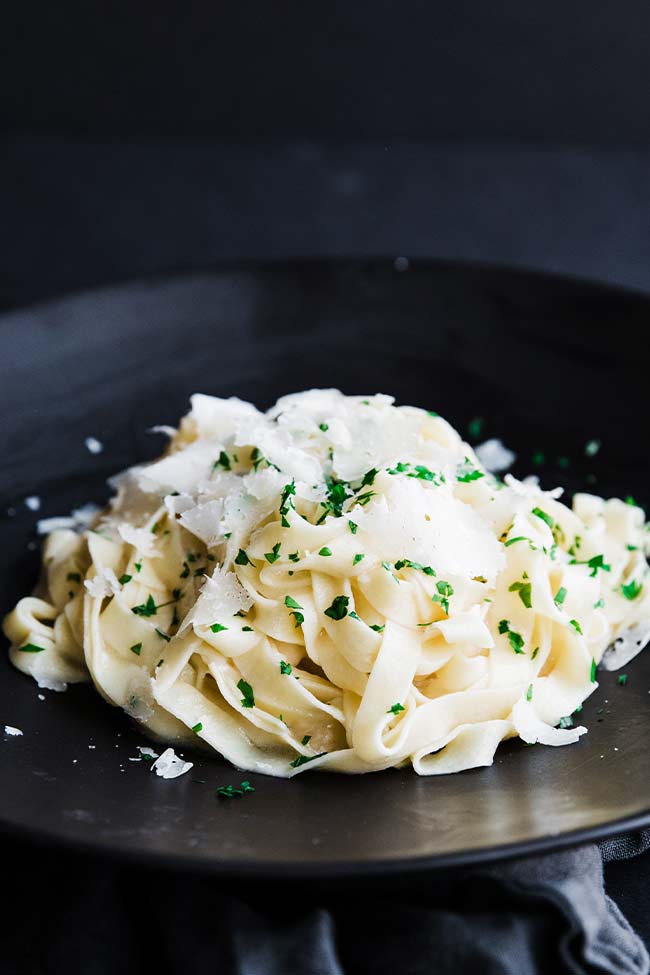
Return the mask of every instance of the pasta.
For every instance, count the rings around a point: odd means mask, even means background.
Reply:
[[[284,397],[265,414],[241,400],[195,395],[163,458],[114,477],[115,498],[89,529],[52,531],[44,544],[42,577],[35,594],[22,599],[3,622],[13,664],[48,688],[90,679],[100,693],[164,742],[212,748],[240,768],[288,778],[313,767],[359,774],[410,763],[419,775],[448,773],[490,764],[500,741],[512,737],[554,746],[575,742],[586,731],[569,718],[597,686],[597,666],[615,639],[637,630],[636,653],[650,635],[644,512],[633,504],[578,493],[571,509],[560,501],[561,490],[543,491],[534,479],[501,481],[481,466],[473,450],[442,417],[420,409],[394,406],[390,396],[346,396],[335,390],[314,390]]]

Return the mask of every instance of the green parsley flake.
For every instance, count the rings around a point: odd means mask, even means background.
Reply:
[[[121,585],[125,585],[132,580],[132,576],[128,574],[123,574],[118,580],[119,584]]]
[[[44,652],[46,648],[40,646],[32,643],[27,643],[18,648],[21,652],[36,653]]]
[[[228,627],[217,622],[210,626],[210,630],[214,633],[218,633],[224,631],[228,629]]]
[[[365,556],[364,553],[359,553],[354,555],[353,562],[353,566],[355,566],[364,559]]]
[[[534,660],[537,656],[539,652],[539,646],[536,646],[531,655],[531,660]]]
[[[533,696],[533,685],[531,682],[528,687],[526,694],[526,699],[527,701],[531,701]]]
[[[375,478],[378,473],[378,470],[373,468],[364,474],[360,487],[362,488],[365,486],[372,486],[374,482]]]
[[[130,651],[139,656],[141,654],[142,646],[143,646],[142,642],[140,642],[135,644],[130,647]]]
[[[171,638],[171,637],[156,627],[155,630],[156,634],[167,642],[170,642]]]
[[[441,580],[436,583],[437,594],[432,597],[432,601],[440,604],[447,615],[449,614],[449,598],[455,593],[449,581]]]
[[[318,555],[324,557],[328,557],[332,556],[332,552],[330,548],[326,546],[324,546],[319,550]]]
[[[301,743],[303,746],[308,744],[312,737],[311,735],[304,735],[301,741]]]
[[[241,789],[235,789],[231,784],[226,786],[222,786],[217,788],[216,793],[219,798],[225,798],[229,799],[234,798],[241,798],[243,793]]]
[[[400,703],[395,703],[388,709],[387,713],[395,715],[399,714],[401,712],[405,711],[405,707]]]
[[[542,520],[547,524],[549,528],[553,529],[555,523],[553,518],[544,511],[538,507],[535,507],[531,513]]]
[[[234,561],[236,565],[237,564],[242,566],[249,565],[253,566],[254,564],[249,558],[245,550],[240,548],[238,553]]]
[[[411,464],[402,462],[398,462],[394,468],[389,468],[388,471],[389,474],[394,475],[407,472]]]
[[[284,602],[285,606],[292,609],[304,609],[292,596],[286,595]]]
[[[471,461],[466,457],[462,464],[458,465],[457,472],[457,481],[461,483],[469,483],[485,477],[484,473],[473,467]]]
[[[596,678],[597,666],[596,662],[594,658],[592,658],[590,672],[590,680],[592,683],[596,683]]]
[[[256,792],[255,788],[254,788],[247,779],[241,782],[240,786],[242,793],[251,792]]]
[[[203,726],[201,721],[195,724],[195,725],[191,727],[191,731],[197,734],[203,730]]]
[[[241,702],[242,707],[247,708],[253,708],[255,704],[254,692],[250,684],[241,677],[236,686],[243,695]]]
[[[509,592],[517,592],[524,606],[529,609],[532,607],[531,590],[531,582],[521,582],[517,581],[509,586]]]
[[[225,471],[231,471],[231,466],[230,459],[223,449],[220,453],[219,458],[214,462],[213,466],[213,470],[221,468]]]
[[[362,622],[360,618],[356,612],[352,610],[349,614],[349,618],[354,619],[360,622]]]
[[[519,633],[510,629],[510,624],[508,620],[502,619],[498,624],[498,632],[507,636],[511,647],[516,654],[520,654],[523,653],[524,639]]]
[[[560,608],[564,602],[567,595],[567,591],[565,587],[561,587],[553,598],[555,603],[556,607]]]
[[[301,755],[289,763],[291,768],[297,768],[303,765],[323,756],[327,754],[327,752],[323,752],[316,755],[309,756]]]
[[[296,563],[300,560],[300,556],[298,551],[288,554],[288,558],[292,563]]]
[[[286,595],[284,602],[286,607],[294,611],[289,614],[295,618],[295,627],[298,628],[304,621],[304,615],[300,612],[303,608],[297,601],[290,596]]]
[[[157,607],[152,595],[150,594],[146,602],[132,608],[132,612],[136,615],[143,617],[150,617],[157,614]]]
[[[243,626],[242,628],[242,632],[254,632],[254,628],[250,626]]]
[[[340,595],[335,597],[331,605],[324,611],[326,616],[335,621],[340,621],[348,614],[349,597],[344,595]]]
[[[264,558],[271,564],[275,563],[278,560],[281,546],[281,542],[279,542],[272,546],[272,551],[264,554]]]
[[[643,588],[643,583],[632,580],[630,583],[621,585],[621,591],[625,598],[629,600],[634,600],[639,596]]]
[[[504,543],[504,547],[508,547],[517,543],[521,541],[528,541],[531,550],[535,551],[537,547],[534,544],[531,539],[525,536],[518,536],[508,540]]]
[[[385,624],[381,625],[377,624],[371,624],[370,627],[372,630],[378,633],[382,633],[385,629]]]
[[[354,536],[357,532],[358,526],[354,521],[350,520],[348,520],[348,525],[351,532]]]
[[[583,633],[580,623],[576,620],[574,619],[569,620],[571,626],[575,629],[578,634],[582,635]]]
[[[328,424],[324,422],[323,422],[319,424],[319,429],[323,432],[327,432],[329,428]]]
[[[404,568],[409,568],[420,571],[429,576],[434,576],[436,575],[435,571],[430,566],[426,566],[408,559],[400,559],[395,564],[395,569],[398,571]]]
[[[625,686],[628,680],[628,675],[626,674],[620,674],[617,678],[617,683],[621,686]]]
[[[558,727],[565,730],[571,728],[575,725],[571,716],[566,716],[561,718],[559,722]]]
[[[140,562],[135,562],[134,565],[137,572],[140,573],[142,568],[142,563]]]
[[[292,665],[284,661],[280,661],[280,673],[284,675],[290,675],[292,672]]]

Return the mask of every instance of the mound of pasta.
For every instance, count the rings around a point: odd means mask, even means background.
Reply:
[[[346,396],[334,390],[313,390],[284,397],[265,414],[244,401],[196,395],[161,460],[119,474],[112,482],[117,495],[89,530],[54,530],[44,545],[42,578],[35,595],[22,599],[3,623],[14,665],[48,687],[91,679],[102,695],[164,741],[213,748],[239,768],[287,777],[315,767],[357,774],[410,763],[420,775],[447,773],[490,764],[499,742],[512,736],[553,746],[575,742],[585,731],[569,718],[596,687],[598,664],[617,638],[612,664],[629,659],[650,637],[644,512],[632,504],[579,493],[570,508],[534,480],[499,479],[481,466],[473,450],[440,415],[394,404],[390,396]]]

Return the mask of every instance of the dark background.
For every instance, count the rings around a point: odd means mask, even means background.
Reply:
[[[0,158],[0,308],[135,274],[255,256],[402,254],[497,261],[566,272],[646,288],[650,263],[650,111],[649,5],[641,2],[551,2],[543,4],[355,0],[328,2],[102,2],[36,3],[28,1],[5,8],[1,30],[0,126],[6,139]]]

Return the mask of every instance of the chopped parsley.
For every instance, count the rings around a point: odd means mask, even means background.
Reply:
[[[625,686],[628,680],[628,675],[626,674],[620,674],[617,678],[617,683],[621,686]]]
[[[372,491],[369,491],[359,495],[355,498],[355,502],[363,506],[367,505],[372,498],[372,497],[376,496],[376,492]]]
[[[335,621],[340,621],[348,614],[349,597],[344,595],[340,595],[335,597],[331,605],[324,611],[326,616]]]
[[[327,432],[329,428],[328,424],[324,422],[323,422],[319,424],[319,429],[323,432]]]
[[[407,474],[407,477],[419,479],[433,483],[438,486],[445,481],[443,474],[438,475],[423,465],[415,465],[413,471]]]
[[[378,470],[373,468],[364,474],[360,487],[361,489],[365,486],[372,486],[374,482],[375,478],[378,473]]]
[[[285,485],[281,495],[281,501],[279,511],[281,518],[282,527],[289,528],[289,523],[286,517],[290,509],[294,507],[292,497],[296,495],[295,482],[293,479],[289,484]]]
[[[293,553],[289,553],[288,558],[291,562],[295,563],[299,561],[300,559],[300,555],[298,551],[297,551]]]
[[[219,455],[218,459],[213,463],[213,470],[220,468],[226,471],[231,471],[231,465],[230,460],[227,454],[222,450]]]
[[[582,635],[583,633],[580,623],[576,620],[574,619],[569,620],[571,626],[575,629],[578,634]]]
[[[29,642],[18,648],[21,652],[35,653],[44,652],[46,648],[40,646]]]
[[[228,629],[228,627],[217,622],[210,626],[210,630],[214,633],[218,633],[224,631]]]
[[[156,615],[158,607],[156,605],[152,595],[150,594],[146,602],[132,608],[132,611],[135,615],[143,617],[149,617]]]
[[[457,481],[463,483],[469,483],[484,477],[484,473],[473,467],[471,461],[466,457],[462,464],[459,464],[457,470]]]
[[[596,577],[598,569],[608,572],[611,571],[611,566],[604,561],[604,554],[599,554],[588,560],[581,561],[573,559],[570,564],[580,564],[587,565],[590,569],[590,577]]]
[[[171,638],[171,637],[162,631],[158,628],[155,628],[155,630],[156,634],[167,642],[170,642]]]
[[[538,507],[535,507],[531,513],[542,520],[547,524],[549,528],[553,529],[555,524],[554,519],[544,511]]]
[[[449,598],[455,593],[449,581],[441,580],[436,583],[437,594],[432,595],[432,601],[440,604],[447,615],[449,612]]]
[[[531,660],[534,660],[537,656],[539,652],[539,646],[536,646],[531,655]]]
[[[204,729],[203,728],[202,722],[199,722],[190,728],[193,733],[197,734]]]
[[[318,555],[323,557],[327,557],[332,556],[332,552],[330,548],[326,546],[324,546],[319,550]]]
[[[140,642],[135,644],[130,647],[130,651],[139,656],[141,654],[142,646],[143,646],[142,642]]]
[[[242,627],[242,632],[254,632],[254,628],[250,626],[246,626]]]
[[[244,790],[234,788],[232,785],[217,787],[216,793],[219,798],[225,798],[229,799],[234,798],[241,798]]]
[[[629,600],[634,600],[640,595],[644,583],[633,580],[630,583],[621,585],[621,591],[625,598]]]
[[[295,759],[289,763],[290,767],[295,768],[299,767],[320,757],[327,754],[327,752],[322,752],[318,754],[310,756],[300,755]]]
[[[389,468],[388,471],[389,474],[394,475],[407,472],[411,464],[402,462],[398,462],[394,468]]]
[[[377,624],[371,624],[369,628],[378,633],[382,633],[385,629],[385,624],[381,625]]]
[[[295,628],[298,628],[304,621],[304,616],[302,612],[300,612],[303,608],[297,601],[287,594],[284,601],[286,607],[293,611],[289,614],[295,618]]]
[[[125,585],[132,580],[132,576],[128,574],[123,574],[118,580],[119,584],[121,585]]]
[[[284,675],[290,675],[292,672],[292,665],[284,661],[280,661],[280,673]]]
[[[256,792],[255,788],[254,788],[247,779],[241,782],[240,786],[242,793],[251,792]]]
[[[354,521],[350,520],[348,520],[348,525],[350,530],[353,535],[357,533],[358,526]]]
[[[498,624],[498,633],[507,635],[508,640],[513,651],[517,654],[523,653],[524,639],[519,633],[510,629],[510,624],[508,620],[502,619]]]
[[[516,581],[510,585],[508,591],[511,592],[517,592],[524,606],[529,609],[532,607],[531,592],[531,582]]]
[[[253,708],[255,704],[254,692],[250,684],[242,678],[241,678],[236,685],[242,695],[241,705],[245,708]]]
[[[304,735],[301,741],[301,743],[303,746],[308,744],[312,737],[311,735]]]
[[[247,555],[246,551],[240,548],[238,553],[234,561],[236,565],[237,564],[242,566],[249,565],[253,566],[254,564]]]
[[[272,546],[272,551],[264,554],[264,558],[271,564],[276,562],[280,556],[281,543],[279,542]]]
[[[560,719],[558,726],[559,728],[564,730],[572,728],[574,724],[573,720],[571,716],[565,716]]]
[[[400,559],[395,564],[395,569],[398,571],[404,568],[410,568],[421,571],[425,574],[431,576],[436,576],[435,570],[429,566],[425,566],[419,563],[412,561],[409,559]]]
[[[597,666],[596,662],[594,658],[592,658],[590,672],[590,680],[592,683],[596,683],[596,678]]]
[[[357,565],[357,564],[363,560],[365,556],[364,553],[359,553],[354,555],[353,562],[353,566]]]
[[[521,541],[528,541],[531,550],[535,551],[537,547],[534,544],[531,539],[525,536],[518,536],[508,540],[504,542],[504,547],[508,547],[512,545]]]
[[[395,703],[388,709],[387,713],[395,715],[399,714],[401,712],[405,711],[405,707],[400,703]]]
[[[531,701],[533,696],[533,685],[531,682],[528,687],[526,694],[526,699],[527,701]]]
[[[567,595],[567,591],[565,587],[560,587],[560,588],[554,597],[553,597],[556,607],[560,608],[563,604],[565,600]]]
[[[328,489],[327,500],[319,503],[324,510],[315,524],[321,524],[326,518],[330,514],[336,517],[341,517],[343,505],[352,495],[349,491],[347,482],[329,478],[325,481]]]

